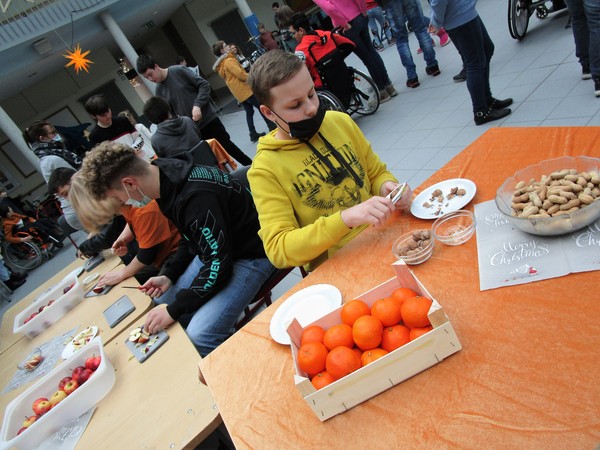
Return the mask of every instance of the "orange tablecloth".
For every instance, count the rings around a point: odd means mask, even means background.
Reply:
[[[528,284],[480,292],[475,238],[460,247],[437,245],[431,259],[413,271],[444,308],[464,349],[437,365],[345,413],[321,423],[306,404],[294,386],[290,348],[276,343],[269,336],[269,322],[277,307],[293,292],[316,283],[330,283],[341,289],[345,302],[393,276],[391,246],[394,238],[411,229],[430,226],[432,222],[407,216],[396,216],[384,228],[368,229],[200,363],[202,370],[237,448],[396,448],[401,445],[426,448],[593,448],[600,443],[600,324],[600,302],[597,292],[600,272],[586,272]],[[478,192],[467,208],[473,210],[473,204],[493,199],[497,188],[518,169],[545,159],[568,155],[600,156],[600,127],[574,128],[494,128],[487,132],[423,184],[423,188],[448,178],[469,178],[477,183]]]

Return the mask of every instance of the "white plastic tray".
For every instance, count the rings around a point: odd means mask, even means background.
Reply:
[[[0,449],[10,448],[27,449],[35,448],[55,432],[96,405],[111,389],[115,380],[115,373],[114,368],[105,354],[101,338],[97,336],[89,344],[56,367],[49,373],[16,398],[7,406],[0,434]],[[35,422],[22,433],[17,435],[25,417],[33,415],[32,405],[35,400],[41,397],[49,398],[58,389],[58,385],[61,379],[71,375],[73,369],[78,366],[83,366],[87,358],[94,355],[101,356],[101,364],[92,376],[81,386],[70,395]]]

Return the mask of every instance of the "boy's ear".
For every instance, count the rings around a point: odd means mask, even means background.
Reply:
[[[261,104],[259,108],[261,113],[271,121],[275,123],[276,123],[276,119],[277,117],[275,115],[267,105]]]

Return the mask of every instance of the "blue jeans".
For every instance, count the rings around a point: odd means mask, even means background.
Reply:
[[[228,338],[234,331],[235,325],[240,315],[266,281],[276,270],[267,258],[260,259],[243,259],[235,261],[230,279],[224,287],[189,317],[183,317],[184,320],[189,319],[186,329],[186,333],[203,358]],[[176,284],[190,286],[202,263],[196,257],[186,271],[178,280]],[[167,293],[176,288],[173,286]]]
[[[383,45],[383,44],[380,38],[380,34],[377,23],[383,32],[381,33],[385,32],[388,42],[390,42],[392,38],[390,28],[385,29],[385,21],[381,7],[375,7],[367,11],[368,17],[368,23],[369,27],[373,34],[376,41],[379,45]]]
[[[245,110],[247,123],[250,134],[256,134],[256,130],[254,124],[253,118],[254,114],[254,108],[256,108],[261,116],[265,122],[267,126],[270,131],[277,127],[275,124],[267,119],[260,111],[259,106],[260,106],[258,101],[254,95],[248,98],[248,99],[241,103]]]
[[[463,59],[463,63],[466,69],[466,83],[472,102],[473,111],[474,113],[487,111],[489,102],[492,97],[489,81],[489,66],[494,50],[494,45],[490,38],[484,25],[479,16],[476,18],[458,27],[451,30],[446,30]]]
[[[377,86],[379,90],[383,90],[387,85],[391,84],[385,65],[380,55],[373,45],[368,26],[368,19],[361,14],[349,22],[352,27],[345,32],[345,37],[353,41],[356,46],[354,50],[355,53],[365,65],[371,77]]]
[[[391,18],[396,36],[396,45],[401,61],[407,72],[407,78],[412,79],[417,78],[416,66],[413,59],[409,46],[409,40],[408,33],[405,23],[407,19],[416,37],[423,52],[423,56],[426,63],[426,67],[432,67],[438,65],[433,47],[432,40],[425,24],[423,12],[419,0],[392,0],[386,7],[386,11]]]
[[[190,287],[195,277],[203,266],[203,264],[197,255],[188,266],[184,272],[177,280],[171,288],[161,296],[154,299],[155,303],[171,305],[175,300],[177,293],[182,290]]]
[[[589,64],[591,73],[593,78],[600,78],[600,3],[596,0],[565,0],[569,11],[571,15],[571,22],[575,45],[576,55],[582,65]]]
[[[9,280],[11,276],[11,274],[7,267],[5,266],[4,261],[3,259],[0,259],[0,281],[4,282]]]

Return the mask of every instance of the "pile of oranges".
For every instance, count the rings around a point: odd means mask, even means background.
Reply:
[[[372,362],[433,329],[427,315],[432,302],[429,298],[419,296],[411,289],[402,287],[394,290],[390,297],[383,298],[374,302],[371,307],[361,300],[352,300],[344,304],[341,310],[342,323],[333,326],[326,330],[317,325],[308,326],[303,331],[297,358],[298,367],[309,375],[315,388],[319,389]]]

